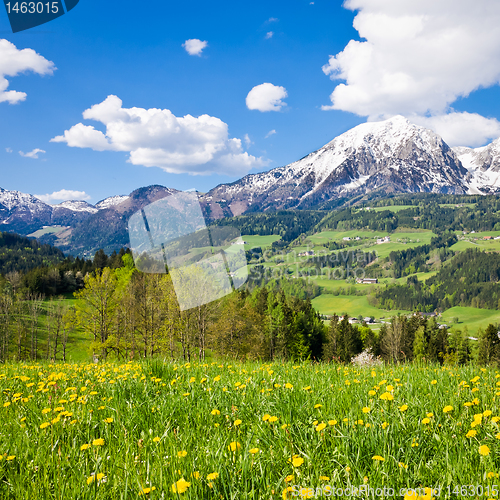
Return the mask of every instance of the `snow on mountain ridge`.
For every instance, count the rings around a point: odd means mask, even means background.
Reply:
[[[95,204],[95,207],[100,210],[109,208],[113,206],[117,205],[130,198],[130,196],[126,195],[116,195],[104,199],[99,202]]]

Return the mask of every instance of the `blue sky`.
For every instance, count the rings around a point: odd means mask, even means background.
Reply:
[[[81,198],[93,203],[113,194],[127,194],[138,187],[155,184],[176,188],[206,191],[220,183],[231,182],[248,173],[262,171],[296,161],[357,124],[401,114],[438,132],[452,145],[481,146],[500,136],[500,61],[499,6],[487,0],[477,0],[472,12],[469,1],[350,0],[343,6],[341,1],[178,2],[150,1],[101,2],[82,0],[71,12],[47,24],[17,34],[11,32],[5,10],[0,7],[0,187],[40,195],[53,204],[69,198]],[[7,94],[10,90],[26,94]]]

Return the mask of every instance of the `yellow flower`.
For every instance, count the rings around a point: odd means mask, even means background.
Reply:
[[[398,462],[398,466],[401,468],[407,469],[408,467],[408,465],[407,465],[402,462]]]
[[[104,419],[104,422],[107,423],[111,423],[113,422],[113,418],[111,417]]]
[[[211,415],[219,415],[220,413],[221,412],[217,409],[213,409],[211,412]]]
[[[477,431],[473,430],[469,430],[466,435],[467,438],[471,438],[476,436],[477,435]]]
[[[269,420],[270,416],[269,414],[265,414],[262,419],[264,421],[265,421]]]
[[[235,426],[235,427],[240,425],[242,422],[242,420],[238,419],[236,420],[235,420],[233,425]]]
[[[485,456],[489,455],[490,451],[489,447],[486,445],[481,445],[479,448],[479,454],[483,456]]]
[[[88,449],[89,447],[90,449],[90,444],[83,444],[80,448],[81,451],[84,451]]]
[[[311,386],[306,386],[308,387],[304,387],[303,390],[311,390]]]
[[[214,472],[207,475],[207,480],[212,481],[218,478],[220,473]]]
[[[431,418],[435,415],[431,412],[430,412],[425,415],[430,418]]]
[[[183,493],[190,487],[191,483],[187,482],[184,478],[180,478],[176,483],[172,484],[172,492],[175,493]]]
[[[11,405],[11,403],[10,402],[6,402],[2,405],[5,407],[7,407]]]
[[[429,424],[430,420],[429,418],[423,418],[422,420],[422,424]]]
[[[156,443],[160,441],[161,440],[160,437],[155,437],[154,439],[153,437],[153,442],[157,442]]]
[[[7,456],[6,460],[9,461],[13,460],[17,457],[14,455],[10,456]]]
[[[392,385],[388,385],[387,387],[386,385],[386,391],[391,392],[395,389],[394,388]]]
[[[385,458],[381,457],[383,456],[376,455],[372,457],[372,460],[379,461],[385,461]]]
[[[426,488],[424,489],[425,493],[423,496],[418,494],[420,492],[421,488],[418,488],[414,489],[410,489],[410,491],[404,495],[404,500],[432,500],[432,489],[430,488]]]
[[[444,413],[448,413],[452,411],[453,410],[453,406],[449,405],[448,405],[444,407],[443,410]]]
[[[483,412],[483,416],[486,417],[490,416],[492,413],[492,411],[491,410],[487,410]]]
[[[387,422],[383,422],[381,425],[383,429],[387,428],[389,425],[389,423]]]
[[[405,411],[408,409],[408,405],[405,404],[399,407],[400,411],[404,412]]]
[[[51,422],[45,422],[40,425],[40,429],[44,429],[52,424],[49,423]]]
[[[293,467],[299,467],[303,464],[304,460],[304,459],[297,455],[295,455],[291,458],[293,459],[288,459],[288,462],[292,463]]]
[[[183,457],[187,456],[187,451],[183,450],[177,452],[177,456],[180,458],[185,458]]]
[[[384,392],[386,393],[381,394],[380,399],[390,401],[394,399],[393,395],[389,392]]]
[[[366,414],[369,413],[370,413],[371,409],[368,407],[363,407],[362,410],[362,412]]]
[[[144,495],[148,494],[152,491],[156,490],[156,487],[152,486],[154,487],[149,487],[142,489],[143,490],[139,492],[140,495]]]
[[[283,490],[282,495],[283,500],[287,500],[286,499],[291,497],[291,494],[290,496],[287,494],[293,491],[293,487],[287,487]]]
[[[272,423],[273,422],[277,421],[278,419],[278,417],[274,416],[270,416],[268,420],[268,421]]]
[[[215,376],[213,380],[217,382],[218,381],[220,381],[221,377],[219,376]]]
[[[371,396],[372,396],[376,395],[376,391],[372,390],[371,390],[367,393]]]
[[[96,474],[98,475],[92,474],[87,480],[87,484],[89,485],[93,483],[93,481],[97,479],[98,485],[105,476],[105,474],[101,473]]]
[[[337,421],[335,420],[329,420],[328,423],[330,426],[333,426],[337,424]]]
[[[253,448],[249,450],[250,455],[251,454],[255,454],[259,452],[259,448]]]
[[[230,451],[234,452],[238,449],[241,449],[241,444],[238,442],[231,442],[228,448]]]
[[[93,446],[103,446],[105,441],[101,438],[97,439],[96,439],[92,441]]]
[[[437,384],[437,380],[432,380],[431,383],[432,385],[436,385]]]
[[[195,479],[199,479],[200,475],[200,472],[196,471],[191,474]]]
[[[314,408],[317,409],[322,407],[322,404],[318,404],[314,405]]]
[[[293,385],[289,383],[287,383],[283,386],[288,389],[292,389],[293,387]]]
[[[41,413],[44,414],[51,412],[53,410],[50,408],[45,408],[47,409],[43,409]]]
[[[285,482],[289,482],[293,480],[294,479],[294,475],[292,474],[288,475],[285,478]]]
[[[321,431],[326,428],[326,424],[322,422],[322,423],[316,426],[316,428],[315,428],[317,432]]]
[[[329,481],[331,479],[327,476],[319,476],[319,480],[325,481]]]

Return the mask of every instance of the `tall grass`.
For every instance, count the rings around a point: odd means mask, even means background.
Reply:
[[[300,496],[299,487],[310,488],[370,486],[399,488],[442,487],[470,484],[499,485],[499,410],[497,385],[500,375],[491,369],[426,366],[385,366],[374,369],[315,364],[280,364],[213,362],[209,364],[176,364],[159,361],[139,363],[4,365],[0,370],[0,387],[3,399],[0,403],[0,499],[134,499],[138,498],[241,499],[264,499]]]

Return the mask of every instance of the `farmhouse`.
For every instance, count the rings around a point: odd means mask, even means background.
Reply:
[[[376,278],[365,278],[361,279],[357,279],[357,283],[360,284],[376,284],[378,283],[378,279]]]

